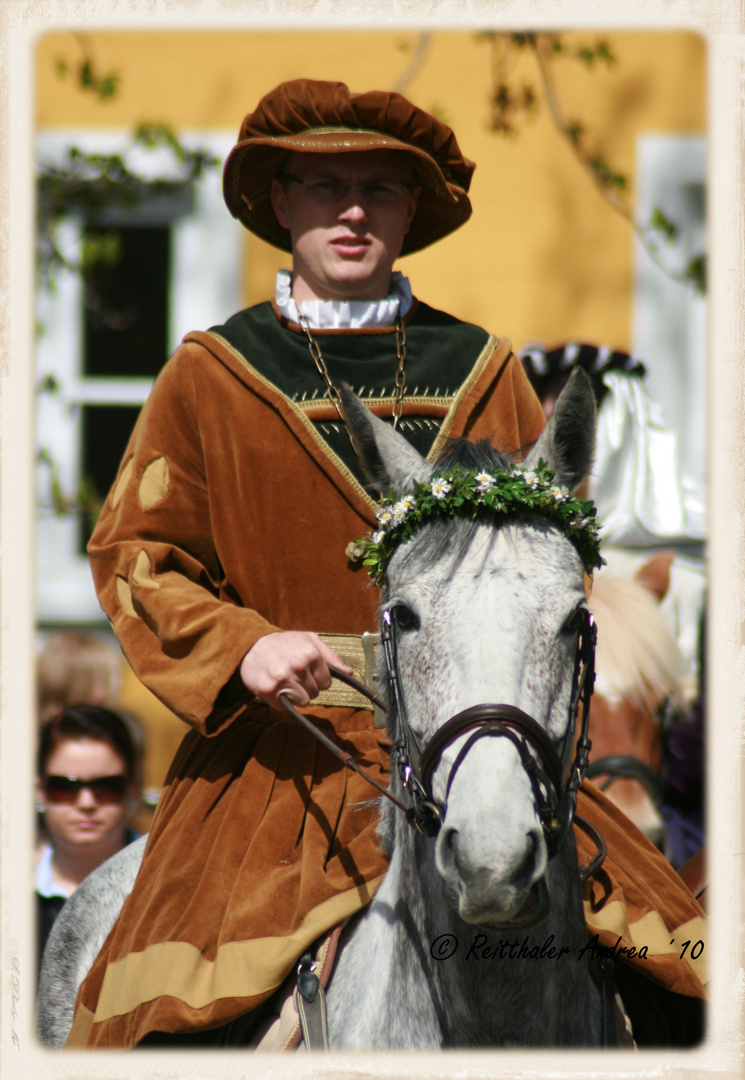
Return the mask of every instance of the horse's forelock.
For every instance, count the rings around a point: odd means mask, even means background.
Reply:
[[[438,465],[448,468],[458,464],[467,469],[500,470],[509,471],[512,467],[512,461],[494,449],[488,440],[484,439],[476,443],[470,442],[466,439],[456,439],[448,444],[438,459]]]
[[[479,526],[485,523],[469,519],[456,517],[449,519],[438,519],[429,523],[412,537],[401,550],[398,570],[404,570],[414,561],[418,570],[428,569],[447,557],[445,568],[445,579],[449,576],[468,551]],[[495,522],[492,537],[496,538],[499,524]]]
[[[455,517],[435,520],[415,535],[402,550],[398,566],[402,570],[413,560],[420,569],[430,568],[446,555],[454,568],[467,552],[481,523],[472,519]],[[487,439],[474,443],[464,439],[456,439],[449,443],[438,460],[438,465],[448,469],[459,464],[462,468],[489,471],[510,471],[513,467],[510,459],[494,449]],[[499,522],[495,520],[493,537],[496,538]],[[485,559],[488,555],[488,547],[483,554]]]

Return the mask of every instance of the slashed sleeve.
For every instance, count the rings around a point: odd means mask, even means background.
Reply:
[[[205,735],[216,733],[237,714],[249,698],[236,673],[243,656],[261,636],[279,630],[255,611],[238,605],[224,587],[224,578],[212,534],[210,502],[190,352],[195,346],[181,346],[161,372],[136,424],[116,480],[104,506],[88,548],[95,585],[100,602],[137,677],[176,714]]]

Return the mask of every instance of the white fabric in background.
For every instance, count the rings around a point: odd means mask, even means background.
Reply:
[[[677,433],[665,427],[659,407],[649,398],[640,379],[610,371],[602,378],[609,391],[598,413],[596,458],[589,484],[589,495],[596,505],[604,543],[632,547],[684,544],[703,540],[705,535],[705,510],[702,495],[695,490],[693,482],[681,473]]]

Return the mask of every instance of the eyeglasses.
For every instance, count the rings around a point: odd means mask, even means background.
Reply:
[[[127,787],[127,777],[121,774],[85,779],[60,775],[47,775],[44,780],[44,790],[46,798],[50,803],[65,804],[73,804],[82,790],[88,790],[99,804],[115,804],[123,801]]]
[[[281,173],[278,178],[303,185],[311,196],[319,201],[336,202],[346,197],[351,188],[358,186],[364,199],[375,204],[394,204],[400,202],[413,192],[411,185],[389,181],[372,180],[358,183],[337,178],[329,178],[305,180],[287,173]]]

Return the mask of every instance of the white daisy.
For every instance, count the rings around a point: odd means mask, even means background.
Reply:
[[[451,489],[451,484],[446,480],[444,478],[438,477],[431,482],[430,488],[434,497],[440,500],[444,499]]]
[[[550,490],[554,500],[560,503],[565,501],[569,498],[570,492],[565,486],[553,485]]]
[[[376,517],[383,530],[390,528],[394,523],[394,516],[390,507],[381,507],[376,512]]]
[[[476,484],[476,489],[477,493],[483,494],[489,491],[495,482],[495,478],[489,474],[483,471],[476,474],[475,478]]]
[[[525,482],[530,488],[534,490],[538,488],[540,480],[539,476],[533,471],[527,471],[522,475]]]
[[[393,520],[393,524],[396,525],[400,524],[404,519],[413,505],[412,497],[404,496],[392,507]]]

